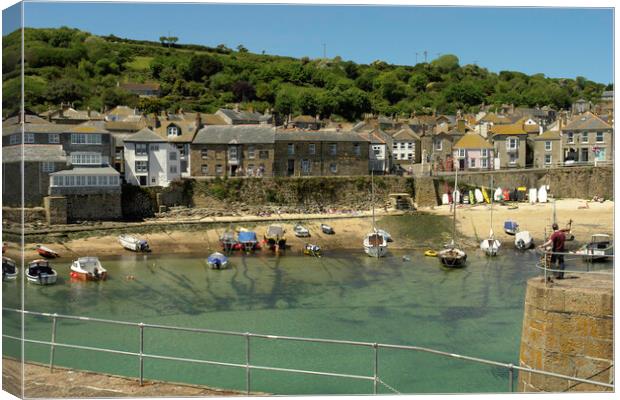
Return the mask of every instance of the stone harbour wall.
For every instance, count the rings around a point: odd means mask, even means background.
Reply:
[[[546,285],[541,277],[531,278],[527,285],[519,361],[521,366],[607,383],[613,383],[613,279],[602,274],[567,274],[564,279]],[[606,391],[604,387],[560,379],[527,372],[520,372],[518,379],[518,391],[525,392]]]

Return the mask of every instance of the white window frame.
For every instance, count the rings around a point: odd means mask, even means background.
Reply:
[[[148,161],[140,160],[136,160],[135,163],[134,168],[136,173],[140,173],[140,174],[144,173],[148,173]]]
[[[581,143],[585,144],[589,143],[589,133],[586,131],[581,133]]]
[[[314,143],[309,143],[308,147],[308,151],[309,155],[315,155],[316,153],[316,144]]]
[[[516,153],[510,153],[509,156],[508,164],[513,165],[517,164],[518,158],[515,154]]]
[[[60,134],[56,133],[49,133],[48,136],[48,142],[51,144],[59,144],[60,142]]]
[[[574,136],[573,132],[568,132],[567,135],[567,143],[570,144],[574,144]]]
[[[489,149],[481,149],[481,156],[484,160],[485,159],[489,157]]]
[[[476,166],[476,159],[474,158],[469,158],[469,168],[475,168]]]
[[[255,159],[255,157],[256,149],[254,145],[248,145],[247,149],[248,159]]]
[[[465,149],[457,149],[457,157],[462,158],[466,157],[465,156]]]
[[[42,162],[41,165],[41,171],[44,172],[50,173],[55,171],[55,163],[53,162]]]
[[[434,149],[437,151],[442,151],[442,143],[441,139],[437,140],[436,138],[434,141]]]
[[[98,145],[102,144],[101,134],[93,134],[75,133],[71,133],[71,144],[94,144]]]
[[[356,156],[361,156],[361,145],[358,143],[354,143],[353,146],[353,154]]]
[[[9,138],[10,143],[9,144],[11,145],[20,144],[20,134],[13,134],[11,135],[10,136],[10,140]]]
[[[288,143],[287,146],[287,155],[294,155],[295,153],[295,144],[293,143]]]
[[[481,168],[488,168],[488,159],[484,157],[482,158],[481,159]]]
[[[338,168],[337,163],[330,163],[330,172],[332,173],[336,173],[338,172]]]
[[[605,142],[604,137],[604,132],[600,131],[601,132],[596,132],[596,143],[603,143]],[[599,137],[600,135],[600,139],[599,141]]]
[[[210,159],[209,158],[208,155],[208,150],[207,148],[203,148],[202,150],[201,148],[201,159],[206,160]]]
[[[179,128],[177,126],[171,125],[173,126],[168,126],[167,131],[167,136],[179,136],[179,132],[180,132]]]
[[[205,175],[208,175],[209,167],[208,169],[208,164],[202,164],[201,167],[201,173]]]
[[[223,165],[221,164],[217,164],[216,167],[216,175],[221,175],[223,172]]]
[[[331,156],[336,156],[337,154],[337,143],[329,143],[328,146],[328,154]]]
[[[135,146],[135,155],[138,156],[144,156],[148,155],[148,147],[146,143],[136,143]]]
[[[544,143],[544,147],[545,151],[552,151],[552,141],[545,141]]]
[[[35,135],[32,133],[24,133],[24,144],[34,144],[35,142]]]
[[[301,165],[302,173],[311,173],[312,167],[312,165],[311,160],[307,159],[302,159],[301,161]]]
[[[91,152],[74,152],[70,154],[71,164],[76,165],[101,165],[103,160],[101,153]]]
[[[178,172],[177,167],[176,165],[171,165],[169,169],[171,174],[176,174]]]
[[[177,159],[177,152],[173,151],[170,151],[169,154],[169,160],[172,161],[176,161]]]
[[[508,139],[507,137],[506,146],[507,150],[517,150],[518,148],[519,139],[518,138],[510,137]],[[514,142],[514,146],[512,145]]]
[[[544,163],[545,165],[549,165],[552,164],[552,155],[550,154],[545,154],[544,157]]]

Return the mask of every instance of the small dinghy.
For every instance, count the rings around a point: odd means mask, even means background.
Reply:
[[[320,257],[321,250],[320,246],[314,244],[306,243],[304,247],[303,253],[306,255],[317,256],[315,257]]]
[[[520,250],[525,250],[530,249],[533,245],[533,239],[529,232],[527,231],[520,231],[515,234],[515,246]]]
[[[2,281],[9,281],[16,280],[18,275],[19,271],[14,260],[8,257],[2,256]]]
[[[477,203],[482,203],[485,201],[484,196],[482,192],[479,188],[476,188],[474,192],[474,196]]]
[[[308,237],[311,235],[310,234],[309,230],[300,224],[296,224],[294,228],[294,233],[296,237]]]
[[[487,255],[492,256],[496,256],[498,253],[501,243],[499,240],[495,239],[492,229],[489,236],[489,238],[482,240],[480,246],[481,250],[483,250]]]
[[[538,191],[536,188],[530,188],[528,194],[528,199],[530,204],[535,204],[537,201],[538,195],[537,197]]]
[[[139,252],[151,252],[147,241],[128,234],[123,234],[118,236],[118,240],[122,247],[129,250]]]
[[[224,254],[217,252],[213,252],[207,259],[207,264],[213,269],[221,269],[225,267],[227,265],[228,261],[228,256],[227,258]]]
[[[47,260],[39,259],[31,262],[28,266],[26,277],[28,281],[35,284],[44,285],[48,285],[55,284],[57,280],[57,272],[52,268]]]
[[[393,240],[390,234],[386,231],[381,229],[377,229],[376,232],[381,235],[383,235],[386,241],[389,242],[393,242]]]
[[[450,203],[449,196],[447,193],[443,193],[441,198],[442,204],[443,205],[448,205]]]
[[[387,241],[384,236],[379,234],[376,230],[365,235],[363,242],[364,249],[366,254],[372,257],[384,257],[387,253]]]
[[[518,222],[510,220],[508,220],[504,222],[504,230],[506,234],[510,235],[514,235],[518,232],[519,228]]]
[[[459,268],[464,266],[466,262],[467,257],[466,253],[462,250],[456,247],[454,243],[451,243],[447,248],[442,250],[437,253],[437,256],[442,264],[447,267],[454,268]]]
[[[59,257],[59,254],[55,251],[45,246],[38,244],[37,243],[36,248],[37,253],[43,257],[50,258],[54,258]]]
[[[503,201],[503,193],[501,187],[498,187],[495,191],[493,195],[493,197],[494,201],[498,201],[499,202]]]
[[[456,190],[454,193],[454,202],[458,204],[461,203],[462,200],[460,191]]]
[[[240,231],[238,234],[237,240],[241,246],[244,251],[248,252],[253,251],[258,248],[258,242],[257,237],[255,232],[249,231]]]
[[[325,224],[321,224],[321,229],[323,233],[328,234],[335,234],[335,232],[333,228],[329,225]]]
[[[470,204],[474,204],[476,203],[476,199],[472,190],[469,190],[468,195],[469,196],[469,200]]]
[[[286,249],[286,243],[285,230],[281,225],[277,224],[269,225],[264,236],[265,241],[271,250],[276,252]]]
[[[582,246],[579,250],[575,251],[575,254],[584,255],[584,260],[589,262],[592,261],[604,261],[613,256],[614,252],[613,247],[613,242],[609,234],[593,234],[590,242]]]
[[[87,281],[98,281],[107,279],[107,271],[102,266],[97,257],[82,257],[72,263],[71,268],[71,278]]]
[[[233,231],[228,231],[223,233],[220,237],[220,241],[222,248],[225,252],[230,252],[238,247],[238,242],[235,238],[235,235]]]
[[[546,186],[544,185],[538,189],[538,201],[541,203],[545,203],[548,201],[547,190]]]

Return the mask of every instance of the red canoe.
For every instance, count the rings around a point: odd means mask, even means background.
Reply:
[[[58,253],[46,247],[41,245],[37,245],[37,249],[38,254],[44,257],[49,258],[53,258],[60,257]]]

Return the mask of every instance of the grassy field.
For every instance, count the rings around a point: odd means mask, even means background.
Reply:
[[[150,64],[153,59],[153,57],[141,56],[136,56],[133,61],[130,62],[126,64],[127,68],[133,70],[140,71],[144,71],[149,69]]]

